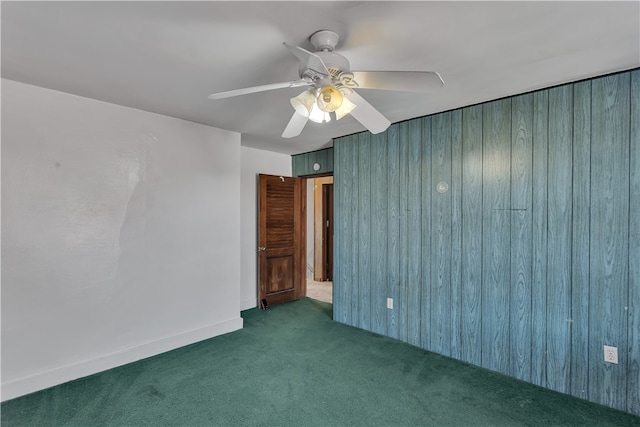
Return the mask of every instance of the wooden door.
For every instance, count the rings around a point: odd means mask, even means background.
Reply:
[[[274,305],[298,299],[306,296],[305,264],[306,226],[306,180],[302,178],[285,177],[259,174],[258,271],[258,302],[260,307]]]
[[[323,244],[322,249],[323,253],[324,281],[333,281],[333,237],[334,233],[333,202],[333,184],[323,184],[322,188],[323,190],[323,213],[322,217],[323,223]]]

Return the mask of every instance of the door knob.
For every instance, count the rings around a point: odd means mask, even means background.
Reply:
[[[258,247],[258,251],[262,251],[260,252],[266,251],[266,247]]]

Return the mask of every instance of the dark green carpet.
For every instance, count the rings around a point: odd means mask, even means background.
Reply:
[[[3,403],[2,408],[2,426],[151,426],[254,425],[275,426],[422,425],[445,426],[504,426],[547,425],[640,426],[640,418],[545,389],[424,351],[399,342],[331,321],[331,305],[308,298],[262,311],[255,309],[243,312],[245,329]]]

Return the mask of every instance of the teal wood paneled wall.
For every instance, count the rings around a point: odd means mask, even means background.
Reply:
[[[335,215],[334,318],[338,321],[391,337],[548,388],[640,415],[640,70],[632,70],[394,124],[383,134],[360,133],[334,140]],[[619,365],[603,362],[603,345],[618,346]],[[387,298],[393,298],[394,309],[386,309]]]
[[[294,155],[292,157],[292,172],[294,177],[329,175],[333,173],[334,167],[334,149],[332,147],[325,149]],[[316,163],[320,164],[320,169],[316,171],[312,166]]]

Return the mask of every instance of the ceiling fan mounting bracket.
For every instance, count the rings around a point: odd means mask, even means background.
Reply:
[[[309,39],[312,44],[318,53],[323,51],[330,52],[334,50],[339,40],[339,36],[336,32],[329,30],[320,30],[311,35]]]

